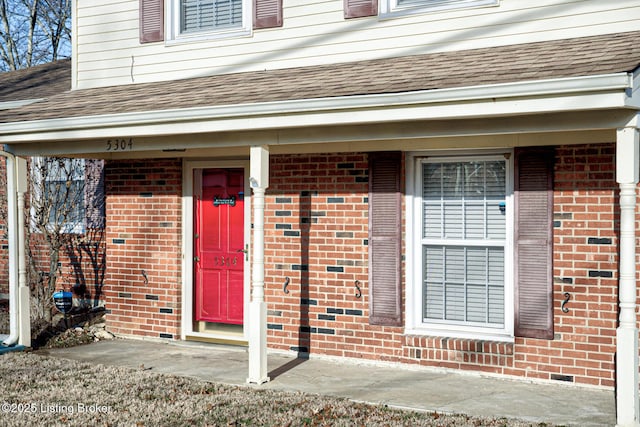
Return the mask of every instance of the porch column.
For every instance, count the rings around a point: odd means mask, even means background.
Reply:
[[[638,369],[639,356],[638,351],[638,329],[636,325],[637,320],[635,315],[636,303],[636,235],[635,230],[636,198],[636,186],[639,180],[640,146],[638,129],[634,127],[626,127],[617,130],[616,157],[616,178],[620,188],[620,209],[619,302],[619,325],[616,332],[617,345],[616,358],[617,379],[616,384],[617,418],[617,427],[639,426],[640,418],[639,414]]]
[[[17,177],[16,181],[17,187],[17,216],[18,223],[17,232],[18,254],[18,284],[19,320],[19,344],[27,347],[31,346],[30,300],[30,291],[27,282],[26,253],[25,224],[25,197],[28,187],[27,163],[25,158],[16,157],[16,173]]]
[[[252,276],[251,299],[249,306],[249,375],[247,379],[248,383],[262,384],[270,380],[267,374],[267,307],[264,297],[264,221],[265,193],[269,183],[269,152],[267,146],[250,147],[250,183],[253,193],[252,201],[253,209],[253,246],[251,265]]]

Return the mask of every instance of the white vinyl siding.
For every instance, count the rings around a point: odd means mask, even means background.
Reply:
[[[636,30],[640,27],[640,3],[635,0],[543,0],[532,2],[517,0],[501,0],[498,7],[462,8],[381,20],[377,17],[358,19],[344,19],[343,0],[317,0],[306,2],[284,2],[283,27],[279,28],[253,31],[250,37],[205,38],[196,43],[139,43],[138,0],[87,0],[75,2],[74,27],[77,72],[74,88],[83,88],[179,79],[213,74],[329,64],[341,62],[513,44]]]
[[[476,157],[429,158],[418,161],[416,192],[421,214],[416,225],[420,231],[419,251],[420,277],[415,291],[420,297],[420,305],[417,322],[424,328],[435,327],[442,331],[450,327],[460,331],[476,331],[485,332],[495,330],[498,334],[507,332],[510,318],[506,309],[507,300],[506,277],[510,277],[505,256],[509,247],[507,213],[510,201],[510,162],[503,156]]]

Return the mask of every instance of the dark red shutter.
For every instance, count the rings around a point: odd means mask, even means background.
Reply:
[[[553,232],[553,172],[554,150],[543,148],[524,148],[515,150],[515,291],[515,336],[549,339],[553,339],[554,332],[553,317],[553,272],[552,268]]]
[[[164,0],[140,0],[139,7],[140,43],[158,42],[164,40]]]
[[[402,326],[401,267],[401,158],[401,152],[385,152],[369,154],[369,275],[370,325]]]
[[[376,16],[378,13],[378,0],[344,0],[344,17],[348,19],[350,18],[354,18],[372,16]]]
[[[262,29],[267,28],[280,27],[283,25],[282,0],[254,0],[254,12],[253,29]]]

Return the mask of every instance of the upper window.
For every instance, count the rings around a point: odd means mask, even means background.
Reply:
[[[436,11],[461,8],[465,8],[498,5],[499,0],[382,0],[381,5],[381,15],[390,14],[406,14],[432,12]]]
[[[168,16],[169,34],[171,40],[182,40],[186,41],[217,37],[223,37],[250,34],[252,19],[252,2],[248,0],[171,0],[169,4]]]

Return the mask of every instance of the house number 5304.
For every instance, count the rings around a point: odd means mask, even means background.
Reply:
[[[128,139],[110,139],[106,141],[106,151],[118,151],[133,150],[133,142],[132,137]]]

